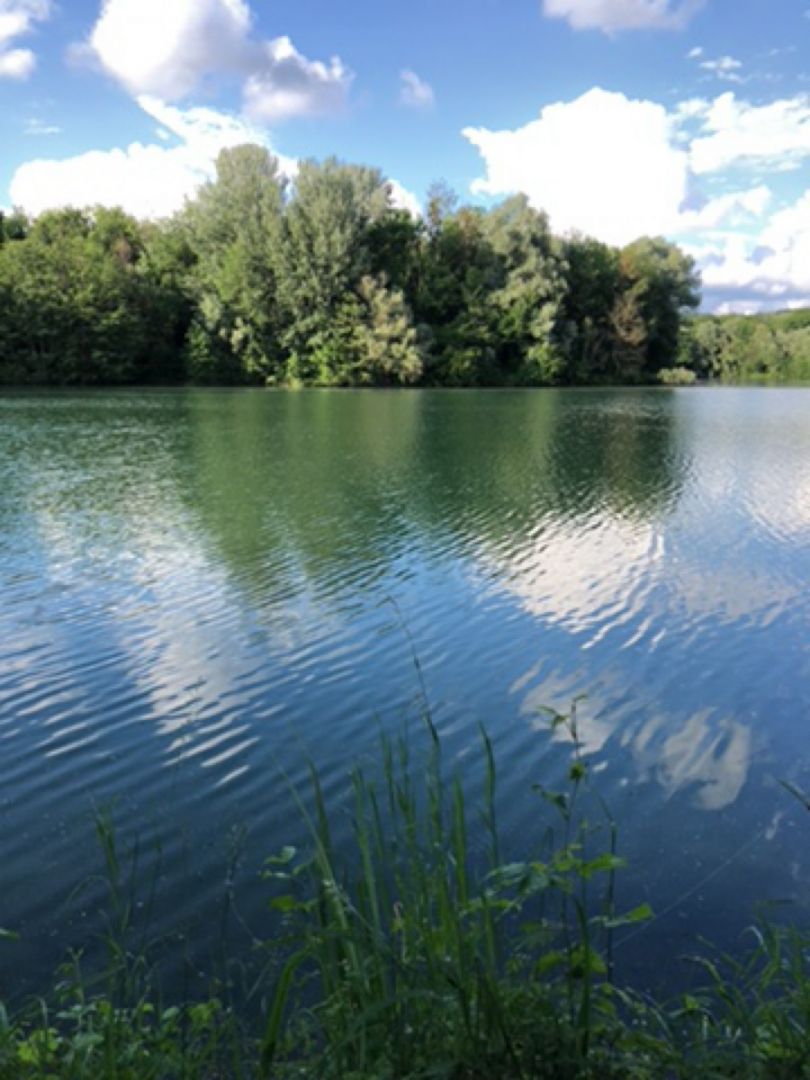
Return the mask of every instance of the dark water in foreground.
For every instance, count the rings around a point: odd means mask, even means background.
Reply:
[[[349,763],[374,751],[379,729],[402,731],[419,691],[405,625],[418,655],[438,726],[473,791],[481,781],[477,725],[484,721],[493,736],[500,767],[502,826],[520,855],[542,826],[532,782],[559,783],[567,758],[536,709],[588,694],[580,715],[601,791],[621,825],[621,847],[635,868],[623,877],[623,901],[649,900],[660,917],[616,952],[629,977],[665,979],[700,933],[734,949],[757,901],[784,901],[789,917],[810,922],[810,818],[777,784],[780,777],[810,788],[810,390],[719,389],[688,391],[398,392],[171,392],[5,395],[0,401],[0,923],[21,932],[22,943],[0,947],[0,994],[37,987],[69,946],[89,941],[99,926],[88,914],[103,896],[90,810],[111,804],[124,836],[161,848],[164,871],[151,933],[186,927],[196,961],[216,944],[234,825],[248,828],[236,877],[241,917],[260,934],[269,927],[260,859],[302,834],[287,782],[303,784],[308,754],[320,765],[328,797],[344,792]],[[249,937],[240,926],[229,929],[231,950],[250,952]]]

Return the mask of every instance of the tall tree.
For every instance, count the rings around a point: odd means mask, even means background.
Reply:
[[[420,253],[413,296],[417,321],[432,330],[433,344],[426,368],[427,381],[441,384],[470,385],[492,381],[497,365],[492,308],[489,302],[490,292],[501,283],[495,258],[484,232],[484,214],[481,210],[465,207],[453,212],[452,201],[444,188],[440,186],[429,199],[427,228]]]
[[[277,378],[281,372],[280,317],[277,296],[277,277],[285,180],[281,176],[277,160],[261,146],[245,145],[221,151],[216,163],[216,180],[204,185],[183,214],[190,242],[197,259],[193,273],[197,297],[197,314],[190,333],[190,374],[200,380],[255,381]]]
[[[294,194],[284,216],[280,261],[279,292],[285,322],[283,342],[288,355],[288,374],[295,379],[328,384],[350,382],[357,363],[355,331],[360,309],[358,291],[362,279],[372,273],[380,239],[380,226],[394,214],[390,201],[390,190],[379,170],[343,164],[332,158],[323,163],[303,162],[296,178]]]
[[[561,346],[566,358],[566,379],[572,382],[584,382],[615,377],[615,330],[616,304],[621,288],[618,251],[589,237],[575,235],[567,238],[563,244],[566,284],[560,332]]]
[[[642,302],[644,291],[643,284],[637,282],[623,290],[617,297],[611,312],[610,321],[613,338],[612,343],[612,377],[621,382],[635,382],[641,378],[644,370],[648,352],[648,330],[644,315]]]
[[[626,287],[633,295],[646,326],[646,346],[645,369],[655,375],[661,368],[674,365],[678,355],[681,324],[685,313],[696,308],[700,301],[700,283],[693,259],[685,254],[676,246],[660,238],[643,238],[621,250],[620,269]]]
[[[497,263],[498,287],[492,290],[490,301],[495,310],[494,328],[498,346],[498,366],[500,379],[531,384],[556,382],[563,369],[563,356],[557,337],[565,291],[565,266],[561,244],[552,236],[546,215],[531,208],[526,197],[521,195],[508,199],[486,216],[484,233]]]

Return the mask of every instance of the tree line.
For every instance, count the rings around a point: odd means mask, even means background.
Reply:
[[[622,250],[579,235],[553,236],[546,216],[517,195],[488,210],[460,205],[446,185],[433,186],[421,219],[393,206],[391,188],[380,170],[330,160],[302,164],[292,184],[281,175],[277,161],[262,147],[247,145],[221,152],[215,177],[172,218],[158,223],[137,221],[119,209],[53,210],[31,221],[19,212],[0,217],[0,383],[21,384],[205,383],[279,385],[527,385],[647,381],[685,355],[684,315],[699,304],[699,281],[692,260],[662,238],[642,238]]]
[[[810,309],[802,309],[752,316],[731,315],[725,316],[698,316],[685,324],[682,336],[680,360],[683,366],[690,368],[700,377],[737,381],[760,380],[810,381]]]

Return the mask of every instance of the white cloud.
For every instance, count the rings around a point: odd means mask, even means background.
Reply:
[[[702,98],[692,98],[680,102],[675,106],[673,114],[676,123],[680,123],[705,117],[710,107],[710,102]]]
[[[718,229],[723,226],[738,225],[748,218],[761,218],[768,208],[772,200],[772,192],[766,185],[759,185],[745,190],[729,192],[709,200],[698,209],[692,210],[685,210],[681,213],[676,232],[681,233]]]
[[[705,290],[715,298],[718,310],[743,312],[790,306],[806,299],[810,293],[810,188],[795,201],[774,213],[757,232],[725,235],[695,247],[694,253],[701,267]]]
[[[687,59],[698,59],[704,55],[704,50],[702,46],[696,46],[691,49],[687,55]]]
[[[708,104],[701,119],[703,132],[691,143],[691,168],[698,175],[717,172],[736,166],[766,166],[770,169],[783,171],[795,167],[810,154],[810,98],[804,95],[774,101],[764,105],[754,105],[736,98],[733,92],[727,92]]]
[[[679,29],[685,26],[693,15],[702,5],[703,0],[647,0],[543,0],[543,12],[548,17],[566,19],[573,29],[580,30],[595,29],[610,33],[622,30],[662,29]]]
[[[743,65],[740,61],[730,56],[726,55],[715,59],[707,59],[700,62],[700,68],[714,75],[719,79],[724,81],[739,82],[743,81],[742,77],[739,72]]]
[[[171,214],[210,174],[209,162],[199,163],[187,148],[168,150],[158,146],[133,143],[128,148],[105,151],[92,151],[62,160],[36,160],[26,163],[17,170],[10,187],[12,202],[34,215],[57,206],[120,205],[127,211],[139,217],[159,217]]]
[[[642,235],[669,232],[677,227],[680,210],[687,194],[689,154],[674,144],[674,124],[663,105],[629,99],[622,94],[594,89],[574,101],[544,107],[539,118],[518,129],[494,132],[479,128],[466,128],[464,134],[480,152],[486,165],[486,178],[476,181],[473,189],[481,194],[502,195],[522,190],[536,207],[547,211],[557,231],[581,230],[610,243],[624,244]]]
[[[250,10],[242,0],[105,0],[101,15],[91,33],[90,44],[104,68],[126,86],[133,94],[148,93],[167,99],[179,98],[195,89],[201,79],[211,73],[237,65],[250,28]]]
[[[36,22],[46,20],[51,12],[51,0],[0,0],[0,78],[8,78],[22,80],[30,76],[36,65],[36,56],[30,49],[9,48],[15,39],[31,32]]]
[[[406,106],[416,108],[431,108],[435,103],[435,95],[432,86],[410,69],[404,69],[401,73],[400,103]]]
[[[420,201],[415,195],[396,180],[390,179],[388,183],[391,199],[391,203],[394,208],[408,211],[414,217],[421,217],[422,213],[422,209]]]
[[[15,49],[0,53],[0,78],[7,78],[23,80],[29,77],[36,65],[36,58],[32,50],[22,49]]]
[[[101,205],[119,206],[139,217],[155,218],[167,216],[182,207],[185,199],[192,196],[200,185],[215,176],[215,160],[220,150],[248,142],[267,145],[264,134],[243,121],[212,109],[202,108],[182,109],[168,105],[158,99],[142,96],[138,100],[141,107],[179,141],[175,146],[133,143],[125,149],[89,152],[62,160],[41,159],[26,163],[18,169],[11,183],[12,203],[35,215],[51,207]],[[296,164],[289,159],[281,159],[282,169],[290,175]]]
[[[760,238],[762,244],[776,250],[783,250],[804,234],[810,233],[810,190],[807,190],[795,203],[774,214]],[[808,281],[810,279],[810,262],[807,268]]]
[[[245,108],[250,115],[264,120],[275,121],[290,117],[323,114],[339,110],[345,101],[353,76],[337,57],[333,57],[328,64],[320,61],[310,61],[296,50],[288,37],[282,37],[267,43],[263,48],[264,62],[247,80],[244,90]]]
[[[143,95],[137,99],[140,108],[159,123],[158,134],[165,141],[167,133],[181,139],[182,146],[194,151],[199,159],[213,162],[220,150],[247,143],[254,143],[272,150],[265,131],[242,119],[214,109],[197,107],[185,109],[170,105],[154,97]],[[290,177],[298,170],[296,161],[272,151],[279,161],[281,171]]]
[[[100,17],[91,34],[88,46],[104,69],[134,94],[148,94],[169,101],[179,100],[196,90],[204,80],[219,76],[243,81],[246,108],[253,116],[273,120],[334,110],[343,104],[353,77],[337,57],[328,62],[312,61],[301,55],[286,37],[264,42],[252,39],[252,12],[244,0],[106,0]]]
[[[36,117],[27,118],[24,125],[24,134],[28,136],[47,136],[60,134],[62,129],[58,126],[54,124],[50,124]]]
[[[757,106],[726,92],[713,100],[696,98],[680,102],[668,112],[662,105],[596,89],[575,100],[544,107],[538,119],[514,130],[467,129],[464,134],[483,156],[486,174],[472,186],[478,193],[499,196],[522,190],[536,208],[546,210],[556,231],[578,230],[620,246],[643,234],[668,236],[679,241],[698,261],[709,306],[730,305],[746,308],[786,306],[810,295],[810,190],[786,207],[779,185],[761,181],[763,167],[772,175],[810,158],[810,99],[801,96]],[[739,183],[740,176],[751,178],[747,185]]]

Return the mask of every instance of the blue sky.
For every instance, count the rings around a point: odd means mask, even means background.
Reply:
[[[170,213],[209,176],[219,148],[248,140],[260,141],[279,154],[291,175],[300,157],[333,155],[380,166],[394,182],[398,200],[416,209],[432,179],[445,178],[465,199],[484,203],[519,189],[548,214],[557,231],[578,229],[619,245],[647,232],[674,238],[697,258],[704,275],[707,308],[748,311],[810,302],[810,0],[410,0],[406,4],[360,0],[0,0],[0,205],[21,205],[32,213],[59,204],[120,203],[140,216]]]

